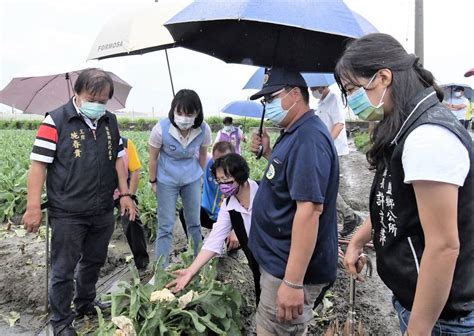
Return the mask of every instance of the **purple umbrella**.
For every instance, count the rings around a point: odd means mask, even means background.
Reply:
[[[474,68],[471,69],[464,74],[465,78],[466,77],[474,76]]]
[[[70,72],[47,76],[27,77],[23,77],[13,78],[10,82],[0,93],[0,103],[2,103],[31,114],[43,114],[57,108],[66,103],[74,94],[74,84],[82,70]],[[132,87],[112,72],[106,72],[111,76],[114,86],[114,94],[107,104],[107,110],[112,111],[125,108],[125,102]]]

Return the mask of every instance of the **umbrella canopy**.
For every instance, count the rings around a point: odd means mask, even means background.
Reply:
[[[163,49],[174,47],[174,40],[163,24],[183,8],[191,2],[191,0],[177,0],[172,2],[161,2],[135,10],[131,12],[129,11],[116,16],[109,20],[99,33],[89,53],[88,60],[97,59],[103,59],[114,57],[142,54]]]
[[[247,117],[257,118],[261,118],[263,110],[262,104],[258,102],[246,100],[240,100],[236,101],[233,101],[227,104],[222,110],[223,113]]]
[[[469,99],[473,98],[472,97],[472,89],[469,85],[465,84],[454,83],[451,83],[447,84],[441,85],[447,98],[451,98],[453,95],[454,89],[459,86],[464,88],[464,96]]]
[[[346,42],[350,39],[359,37],[368,33],[378,31],[368,21],[348,8],[342,0],[301,0],[297,1],[253,0],[226,1],[196,0],[180,12],[165,24],[176,42],[176,45],[214,56],[228,63],[235,63],[255,65],[266,67],[284,67],[307,72],[333,72],[337,60],[343,51]]]
[[[474,68],[471,69],[464,74],[465,78],[466,77],[474,76]]]
[[[12,106],[27,113],[36,114],[43,114],[61,106],[67,102],[74,94],[74,85],[78,77],[82,70],[46,76],[13,78],[10,82],[0,93],[0,103]],[[111,76],[114,86],[114,94],[107,104],[107,109],[112,111],[124,108],[129,93],[132,87],[112,72],[106,72]]]
[[[329,86],[336,82],[333,73],[301,73],[306,82],[308,87]],[[255,89],[259,90],[263,87],[263,82],[265,69],[260,67],[250,78],[242,89]]]

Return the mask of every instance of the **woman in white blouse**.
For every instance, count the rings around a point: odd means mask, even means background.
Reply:
[[[166,286],[173,287],[173,291],[177,292],[183,289],[207,262],[217,255],[221,253],[226,239],[233,228],[231,218],[231,214],[233,210],[241,216],[247,237],[250,229],[253,200],[258,188],[258,184],[249,178],[249,168],[244,158],[237,154],[233,153],[224,156],[216,160],[212,169],[221,190],[226,198],[223,202],[217,220],[198,255],[189,268],[175,271],[176,278]],[[242,248],[246,248],[246,240],[242,242],[243,239],[239,239]]]

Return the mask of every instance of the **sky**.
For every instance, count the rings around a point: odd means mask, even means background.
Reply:
[[[91,47],[102,27],[112,17],[142,5],[150,4],[154,0],[85,0],[81,1],[63,0],[0,0],[0,89],[4,88],[13,77],[45,75],[81,69],[87,67],[99,67],[113,72],[133,86],[126,104],[126,110],[137,114],[148,113],[152,116],[162,116],[167,115],[172,98],[171,89],[164,51],[160,51],[138,56],[119,57],[100,61],[86,61]],[[433,72],[439,83],[459,82],[474,86],[474,77],[466,78],[462,75],[474,66],[474,52],[473,27],[474,0],[458,0],[449,2],[438,0],[424,1],[424,67]],[[241,89],[257,68],[250,66],[225,63],[210,56],[181,48],[168,50],[175,89],[187,88],[195,90],[201,97],[205,115],[218,115],[220,110],[230,101],[248,98],[254,91]],[[414,52],[414,0],[344,0],[347,5],[370,21],[379,31],[393,35],[410,52]],[[10,112],[11,108],[0,104],[0,112]],[[294,6],[300,0],[275,0],[280,1],[291,1]]]

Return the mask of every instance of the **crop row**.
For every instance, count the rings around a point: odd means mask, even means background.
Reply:
[[[26,202],[27,190],[26,186],[27,178],[27,173],[30,163],[29,157],[35,137],[36,131],[32,130],[0,130],[0,223],[11,222],[17,223],[24,212],[26,208]],[[133,140],[136,145],[142,164],[141,178],[137,195],[139,200],[139,207],[140,215],[149,236],[150,240],[154,240],[156,233],[156,198],[148,182],[148,142],[149,132],[133,131],[125,131],[124,135]],[[263,175],[266,165],[266,160],[263,159],[258,161],[255,158],[248,150],[248,144],[244,144],[243,149],[243,155],[247,160],[251,169],[251,178],[260,180]],[[43,193],[43,199],[47,198]]]

